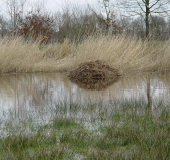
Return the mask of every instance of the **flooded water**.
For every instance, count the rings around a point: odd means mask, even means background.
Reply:
[[[151,108],[154,112],[158,104],[162,104],[167,107],[170,103],[170,74],[163,75],[159,75],[149,74],[141,76],[136,76],[122,77],[109,86],[103,89],[97,90],[93,89],[93,90],[83,88],[79,85],[70,81],[65,74],[54,73],[52,74],[31,74],[9,75],[0,75],[0,120],[1,126],[6,122],[10,120],[18,122],[19,121],[30,120],[35,121],[41,123],[48,123],[52,117],[56,117],[73,118],[79,120],[85,119],[90,121],[96,118],[100,114],[108,114],[120,108],[120,104],[124,102],[130,102],[133,109],[133,102],[138,101],[142,103],[150,103]],[[143,108],[139,108],[139,112],[142,112]],[[94,107],[93,104],[97,104],[97,107]],[[115,103],[117,107],[114,108]],[[89,103],[91,107],[89,109]]]

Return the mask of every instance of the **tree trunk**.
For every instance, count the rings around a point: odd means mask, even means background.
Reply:
[[[148,38],[149,34],[150,27],[149,24],[149,16],[150,12],[149,5],[150,4],[149,0],[144,1],[146,2],[145,6],[146,6],[145,21],[146,31],[146,38]]]

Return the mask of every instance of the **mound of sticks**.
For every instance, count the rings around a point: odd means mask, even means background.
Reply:
[[[121,74],[118,69],[113,68],[108,65],[103,61],[99,60],[96,61],[92,62],[87,62],[79,65],[78,68],[75,69],[69,72],[68,76],[72,82],[77,83],[80,87],[88,89],[95,89],[99,90],[105,88],[111,84],[115,82],[117,82],[119,76],[120,78]]]

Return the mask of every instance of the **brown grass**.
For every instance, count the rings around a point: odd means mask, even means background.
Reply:
[[[91,37],[86,40],[78,45],[71,43],[66,39],[62,45],[57,43],[39,47],[39,42],[32,43],[31,41],[26,42],[21,38],[17,38],[10,40],[6,38],[0,41],[0,73],[21,72],[44,72],[65,71],[69,71],[77,67],[81,63],[98,60],[103,60],[109,65],[114,68],[116,68],[123,72],[128,74],[133,72],[154,71],[161,71],[161,72],[169,70],[170,66],[170,53],[169,55],[170,47],[169,42],[151,41],[147,41],[137,40],[134,38],[127,38],[124,36],[115,37],[103,36],[96,37],[98,38]]]

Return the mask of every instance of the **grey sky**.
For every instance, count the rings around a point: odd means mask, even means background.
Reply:
[[[83,6],[87,6],[87,4],[93,5],[97,4],[97,1],[99,0],[46,0],[45,5],[46,3],[46,7],[47,11],[49,8],[49,10],[51,9],[53,11],[57,10],[65,6],[66,5],[70,4]],[[31,1],[35,1],[36,4],[36,0],[29,0]],[[38,0],[41,1],[43,0]]]
[[[25,7],[25,9],[30,9],[28,8],[36,7],[38,5],[43,6],[44,3],[45,9],[49,12],[55,12],[63,7],[68,4],[78,5],[83,6],[87,6],[87,4],[93,5],[97,4],[98,0],[25,0],[27,4]],[[0,10],[1,8],[0,14],[5,11],[5,2],[9,0],[0,0]]]

